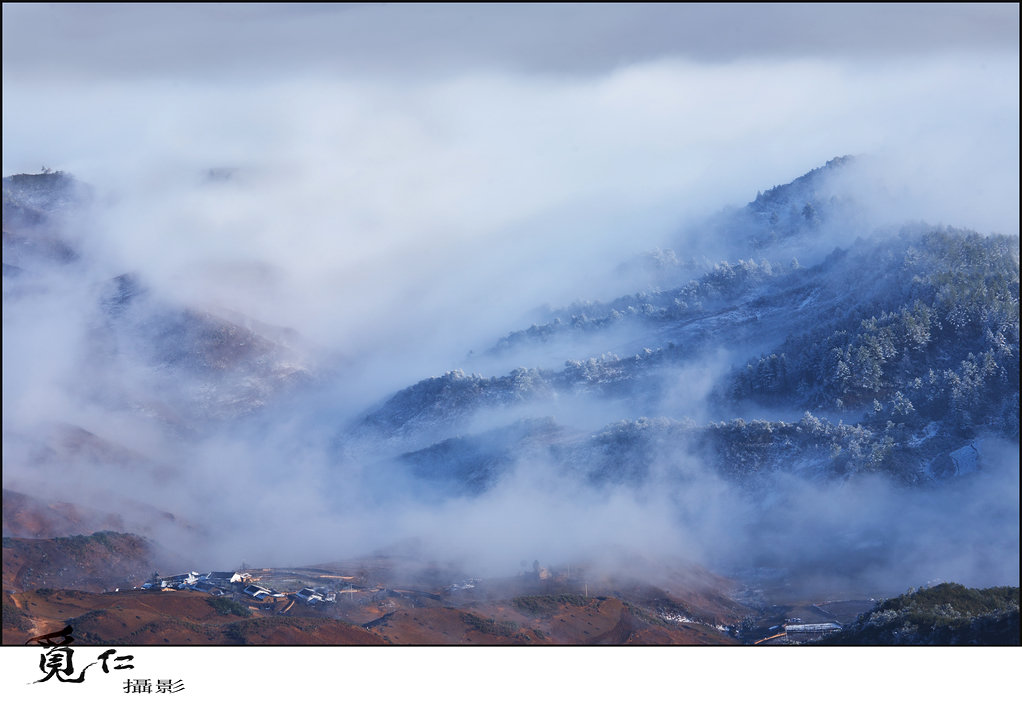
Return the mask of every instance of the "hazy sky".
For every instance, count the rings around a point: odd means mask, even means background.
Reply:
[[[599,73],[667,56],[701,62],[726,62],[738,59],[835,58],[873,61],[958,50],[1018,50],[1018,8],[1010,4],[970,5],[696,5],[421,5],[350,4],[340,5],[33,5],[4,4],[4,77],[94,78],[100,76],[202,80],[214,75],[263,79],[273,75],[306,72],[322,75],[415,75],[461,72],[469,68],[537,73]]]

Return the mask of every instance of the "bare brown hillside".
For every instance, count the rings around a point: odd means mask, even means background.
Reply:
[[[74,589],[99,592],[117,588],[126,589],[141,583],[151,574],[157,564],[158,550],[147,540],[136,535],[112,532],[98,532],[91,535],[78,535],[48,539],[3,538],[3,583],[5,591],[16,592],[39,589]]]

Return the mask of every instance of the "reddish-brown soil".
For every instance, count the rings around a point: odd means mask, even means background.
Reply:
[[[100,591],[131,587],[143,583],[152,572],[158,561],[154,547],[146,540],[135,535],[110,532],[47,539],[3,538],[3,584],[6,591],[22,591],[40,588],[67,588],[91,591]]]
[[[544,644],[593,645],[652,644],[679,645],[738,644],[733,638],[702,624],[670,624],[657,619],[644,610],[613,597],[577,598],[580,605],[556,603],[550,612],[522,610],[513,603],[479,604],[468,610],[447,605],[413,605],[384,599],[385,607],[360,608],[361,617],[378,615],[362,624],[354,624],[340,615],[346,611],[325,606],[313,607],[296,605],[283,616],[273,604],[250,604],[248,617],[219,614],[203,594],[187,591],[127,591],[99,594],[76,591],[46,589],[5,595],[3,644],[21,644],[36,635],[57,631],[70,623],[78,644],[129,644],[178,645],[203,644],[296,645],[360,645],[383,644],[430,645],[540,645]]]
[[[201,644],[338,645],[363,645],[386,644],[385,640],[364,628],[321,615],[315,617],[283,616],[253,608],[250,617],[219,614],[202,594],[188,591],[170,592],[129,591],[99,594],[76,591],[43,590],[4,596],[3,644],[23,644],[31,637],[59,630],[68,624],[72,625],[76,644],[191,645]]]

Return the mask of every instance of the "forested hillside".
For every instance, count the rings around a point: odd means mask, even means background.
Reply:
[[[748,360],[735,360],[716,382],[705,403],[714,421],[684,434],[701,449],[712,451],[713,464],[726,476],[743,477],[778,466],[841,474],[877,470],[912,484],[955,472],[947,454],[986,434],[1017,442],[1019,407],[1018,237],[982,236],[972,231],[916,226],[891,236],[859,239],[810,267],[743,261],[718,264],[702,278],[672,290],[641,292],[606,303],[588,302],[565,309],[552,320],[502,338],[495,349],[503,355],[562,340],[584,351],[593,335],[603,344],[617,327],[622,331],[614,352],[566,361],[561,369],[519,368],[503,376],[488,377],[456,371],[423,381],[393,396],[365,418],[358,429],[391,437],[416,431],[418,439],[456,435],[471,419],[489,409],[509,409],[571,397],[600,401],[625,399],[636,417],[661,417],[665,382],[676,368],[727,345],[764,351]],[[612,426],[598,433],[627,448],[636,434]],[[785,416],[747,421],[739,416],[752,404]],[[633,462],[619,472],[632,478],[643,475]]]
[[[824,640],[824,644],[841,645],[1020,645],[1019,587],[1003,587],[974,589],[953,583],[944,583],[930,588],[920,588],[884,601],[836,635]]]

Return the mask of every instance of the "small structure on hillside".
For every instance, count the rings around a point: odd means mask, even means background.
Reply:
[[[309,605],[313,605],[324,601],[325,597],[322,593],[310,587],[306,587],[295,593],[295,599]]]
[[[467,578],[459,583],[454,583],[446,587],[446,591],[449,593],[474,589],[478,581],[477,579],[471,578]]]
[[[808,642],[817,640],[835,632],[839,632],[842,628],[840,624],[833,622],[826,623],[798,624],[786,624],[784,628],[787,639],[792,642]]]
[[[253,599],[261,601],[264,597],[273,595],[273,592],[266,588],[255,584],[250,584],[244,589],[243,593]]]
[[[225,593],[219,586],[212,582],[201,578],[200,580],[190,586],[191,590],[207,593],[216,596],[223,596]]]
[[[218,585],[224,585],[230,583],[233,576],[234,576],[235,572],[210,571],[202,577],[206,580],[217,584]]]
[[[793,619],[780,626],[772,626],[769,631],[780,629],[781,631],[755,641],[755,645],[770,645],[799,644],[817,641],[829,635],[841,631],[842,627],[839,623],[835,622],[804,624],[798,619]]]

